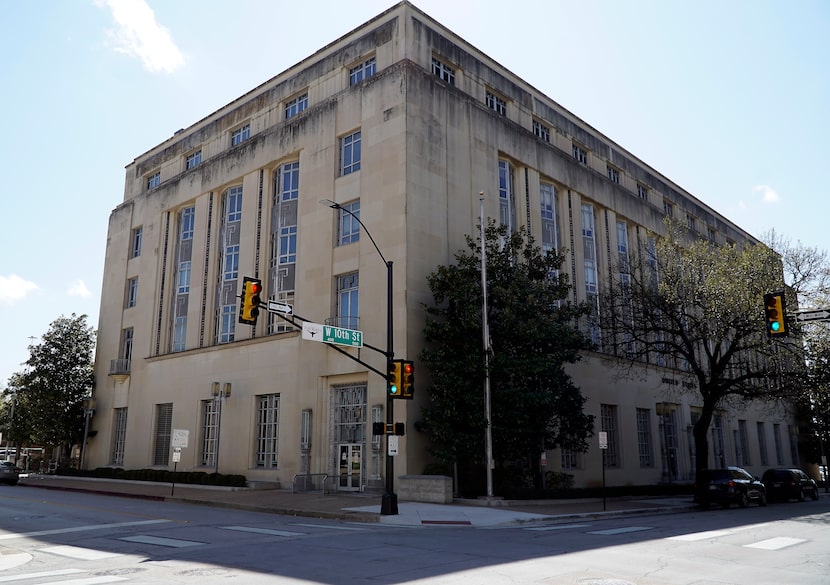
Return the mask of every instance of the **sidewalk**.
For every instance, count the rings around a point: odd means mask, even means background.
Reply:
[[[397,515],[380,515],[380,495],[310,492],[296,493],[281,489],[226,488],[213,486],[108,480],[32,474],[20,478],[19,486],[46,489],[52,489],[213,506],[297,516],[338,519],[355,522],[378,522],[383,524],[414,526],[426,525],[441,526],[505,526],[536,522],[569,521],[617,515],[673,513],[695,508],[690,497],[623,498],[562,500],[509,501],[457,500],[447,505],[403,501],[399,500]]]

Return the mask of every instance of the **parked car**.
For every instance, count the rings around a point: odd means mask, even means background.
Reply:
[[[0,463],[0,483],[6,483],[12,485],[16,485],[18,482],[21,469],[16,466],[12,461],[4,461]]]
[[[741,507],[747,507],[750,502],[755,502],[762,506],[767,506],[767,493],[764,485],[759,478],[753,476],[742,468],[736,467],[727,467],[716,469],[708,469],[699,471],[695,482],[695,501],[705,508],[714,503],[727,508],[734,503]]]
[[[766,488],[770,500],[781,500],[786,501],[793,499],[804,502],[808,494],[814,501],[819,499],[819,491],[816,482],[800,469],[792,468],[768,469],[762,476],[762,480]]]

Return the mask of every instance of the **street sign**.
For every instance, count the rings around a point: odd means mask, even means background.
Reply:
[[[188,448],[189,430],[185,429],[173,429],[171,445],[175,448]]]
[[[177,463],[181,461],[181,448],[179,447],[175,447],[172,454],[172,462]]]
[[[362,331],[342,328],[314,323],[308,322],[303,322],[302,338],[308,340],[344,345],[358,348],[363,346],[363,335]]]
[[[823,309],[817,310],[800,312],[795,314],[795,319],[797,322],[816,321],[826,320],[830,319],[830,311]]]
[[[399,437],[395,435],[387,435],[388,443],[388,456],[394,456],[398,455]]]
[[[293,309],[292,305],[271,300],[269,300],[267,304],[267,310],[270,312],[282,313],[283,314],[290,315],[293,313]]]
[[[600,431],[598,434],[599,440],[599,448],[605,451],[608,447],[608,443],[607,432]]]

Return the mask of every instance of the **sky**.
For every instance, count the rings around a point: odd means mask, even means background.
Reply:
[[[109,213],[123,200],[125,166],[143,153],[396,4],[395,0],[320,0],[307,4],[280,0],[44,0],[40,2],[4,2],[0,31],[0,109],[8,136],[0,144],[0,179],[4,192],[0,214],[0,388],[14,372],[22,372],[30,343],[39,343],[52,322],[63,316],[87,315],[89,326],[97,327]],[[698,0],[691,2],[656,0],[511,0],[413,0],[413,4],[706,204],[758,238],[773,229],[780,235],[823,252],[829,250],[830,195],[822,185],[830,167],[830,1],[821,0]]]

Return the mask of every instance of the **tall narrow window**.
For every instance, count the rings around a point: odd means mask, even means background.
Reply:
[[[627,291],[631,277],[627,225],[624,221],[616,221],[617,241],[617,246],[620,282]]]
[[[140,256],[141,252],[142,242],[142,235],[143,231],[142,227],[138,227],[132,230],[131,245],[131,257],[134,258]]]
[[[184,261],[179,263],[178,273],[177,294],[185,294],[189,293],[190,287],[191,265],[191,261]]]
[[[780,429],[780,424],[774,422],[773,427],[773,434],[777,465],[784,465],[784,460]]]
[[[764,422],[756,422],[756,427],[760,456],[760,464],[764,466],[768,466],[769,462]]]
[[[187,319],[191,277],[193,248],[192,243],[195,211],[195,207],[188,207],[181,210],[178,217],[178,236],[176,247],[177,268],[175,277],[176,287],[171,315],[172,335],[170,339],[170,351],[175,352],[184,351],[186,347]]]
[[[653,466],[653,458],[651,432],[651,410],[638,408],[636,412],[637,420],[637,434],[638,440],[639,462],[641,468],[648,468]]]
[[[160,184],[160,172],[156,172],[147,176],[147,189],[149,190],[159,186]]]
[[[746,420],[738,420],[739,429],[738,427],[739,450],[738,465],[741,466],[746,466],[751,464],[749,446],[747,422]]]
[[[257,416],[256,463],[257,468],[278,468],[279,422],[280,394],[270,394],[258,396]]]
[[[358,272],[348,273],[337,277],[336,295],[337,301],[337,314],[338,326],[350,329],[359,329],[359,303]]]
[[[338,222],[337,245],[344,245],[355,242],[359,240],[360,225],[356,218],[360,218],[360,201],[358,200],[342,205],[338,212]]]
[[[181,229],[181,240],[189,240],[193,238],[195,215],[195,207],[184,208],[182,212]]]
[[[293,161],[281,165],[275,175],[275,190],[273,200],[270,239],[268,284],[266,288],[270,300],[276,300],[285,303],[293,303],[296,275],[298,224],[298,203],[300,183],[300,161]],[[275,314],[269,313],[267,334],[271,334],[292,330],[293,326]]]
[[[218,297],[216,306],[215,343],[226,343],[234,341],[235,336],[236,313],[238,304],[236,295],[238,288],[240,245],[243,191],[241,185],[228,188],[223,199],[223,220],[221,232],[222,258],[222,263],[217,293]]]
[[[172,403],[156,404],[156,411],[153,465],[160,466],[167,466],[169,462],[171,437],[173,404]]]
[[[133,335],[134,331],[133,327],[129,327],[122,330],[121,345],[119,354],[121,359],[127,362],[131,360],[133,344]],[[130,371],[129,362],[126,366],[126,371]]]
[[[282,227],[280,231],[280,253],[279,260],[280,264],[296,263],[297,225],[290,226]]]
[[[138,277],[135,277],[128,279],[127,284],[126,302],[125,304],[127,308],[135,307],[137,303],[138,283]]]
[[[598,293],[597,276],[597,259],[596,250],[595,227],[594,209],[591,205],[582,204],[582,225],[583,247],[585,279],[585,290],[588,295],[594,295]]]
[[[620,466],[618,458],[619,442],[617,426],[617,405],[601,404],[601,430],[607,433],[607,449],[603,450],[605,461],[605,465],[610,468],[616,468]]]
[[[243,126],[232,132],[231,137],[231,145],[235,146],[250,138],[250,123]]]
[[[542,248],[543,252],[550,252],[556,250],[559,245],[558,220],[556,211],[557,207],[557,196],[554,184],[543,182],[540,185],[541,214],[542,232]]]
[[[498,160],[498,179],[499,183],[498,187],[500,211],[500,220],[501,224],[507,226],[509,231],[512,232],[516,230],[515,207],[515,198],[513,188],[513,167],[507,160]]]
[[[218,446],[219,421],[221,404],[220,400],[216,399],[210,399],[201,401],[201,430],[200,453],[200,465],[210,467],[215,466]]]
[[[110,463],[115,466],[123,467],[125,450],[126,438],[127,408],[117,408],[113,409],[113,437]]]
[[[340,172],[341,176],[350,174],[359,170],[361,165],[361,132],[358,131],[341,138],[340,145]]]
[[[349,81],[350,85],[354,85],[375,74],[376,70],[376,61],[375,57],[373,57],[354,67],[349,70]]]
[[[288,101],[285,106],[285,118],[288,119],[297,115],[307,109],[308,105],[308,94],[305,93]]]

